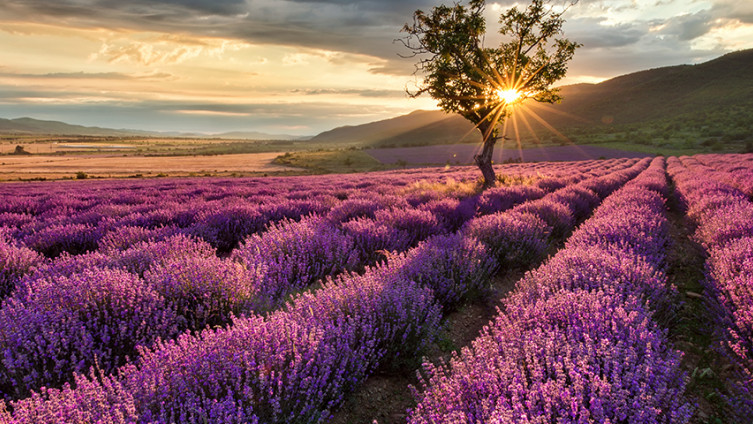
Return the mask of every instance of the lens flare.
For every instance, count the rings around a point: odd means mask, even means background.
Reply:
[[[498,98],[502,101],[507,104],[511,104],[516,102],[521,98],[523,93],[513,88],[508,89],[501,89],[496,92]]]

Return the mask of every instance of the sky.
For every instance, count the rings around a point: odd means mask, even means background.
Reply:
[[[420,109],[436,109],[436,102],[428,97],[409,99],[404,89],[415,86],[414,59],[403,58],[408,52],[396,39],[405,36],[399,31],[417,9],[428,11],[443,0],[128,0],[3,0],[0,4],[0,118],[33,117],[90,126],[166,131],[213,133],[232,131],[257,131],[272,134],[311,135],[343,125],[354,125],[392,117]],[[577,50],[563,84],[583,82],[594,83],[626,73],[663,66],[700,63],[732,51],[753,47],[753,2],[748,0],[581,0],[566,12],[565,36],[584,45]],[[486,1],[487,30],[492,33],[500,13],[518,3]]]

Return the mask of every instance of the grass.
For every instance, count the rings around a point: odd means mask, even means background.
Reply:
[[[324,151],[304,152],[289,152],[275,158],[273,164],[302,168],[306,169],[316,174],[329,173],[344,173],[363,172],[384,170],[397,168],[398,167],[383,164],[371,156],[364,152],[359,150],[328,150]]]

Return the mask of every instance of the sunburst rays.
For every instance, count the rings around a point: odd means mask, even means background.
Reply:
[[[517,59],[503,76],[487,55],[483,52],[484,60],[492,72],[486,72],[475,65],[469,63],[481,78],[482,82],[472,81],[466,81],[473,87],[478,88],[478,94],[459,97],[455,99],[476,101],[473,112],[477,113],[478,123],[462,138],[464,139],[483,125],[487,129],[482,133],[482,144],[495,134],[496,129],[500,135],[495,139],[513,140],[521,158],[523,154],[523,144],[518,119],[526,131],[533,137],[535,145],[541,147],[542,141],[532,126],[529,117],[560,139],[570,144],[574,144],[567,136],[550,124],[530,107],[528,101],[543,92],[535,89],[535,78],[546,69],[549,62],[539,65],[533,70],[529,69],[530,61],[523,66]],[[549,109],[555,114],[567,116],[583,121],[583,119],[565,112]],[[510,126],[513,130],[515,138],[508,138],[507,131]],[[499,151],[503,151],[504,142]],[[484,121],[491,125],[484,125]],[[502,122],[502,128],[498,128]],[[511,121],[512,125],[507,124]]]

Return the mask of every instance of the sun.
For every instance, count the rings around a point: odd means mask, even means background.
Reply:
[[[497,97],[503,102],[507,104],[512,104],[521,99],[523,93],[513,88],[507,89],[500,89],[496,91]]]

